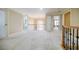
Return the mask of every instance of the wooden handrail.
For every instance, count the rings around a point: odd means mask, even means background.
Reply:
[[[72,50],[77,49],[78,51],[79,47],[78,49],[79,43],[78,45],[79,41],[78,42],[79,38],[79,26],[62,26],[62,45],[64,49],[71,49],[69,50],[74,49]],[[74,46],[74,44],[75,44],[75,45]]]
[[[79,28],[79,26],[63,26],[61,27],[70,28]]]

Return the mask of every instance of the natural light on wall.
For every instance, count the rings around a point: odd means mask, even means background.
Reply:
[[[40,19],[36,19],[38,20],[31,18],[28,19],[27,15],[25,18],[24,16],[24,29],[25,31],[30,30],[44,30],[44,25],[45,27],[44,20]]]
[[[34,30],[35,28],[35,23],[34,19],[29,19],[28,31],[29,30]]]
[[[38,20],[37,23],[37,30],[44,30],[44,20]]]

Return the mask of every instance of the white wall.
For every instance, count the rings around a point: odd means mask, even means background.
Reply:
[[[8,35],[19,32],[22,32],[23,30],[23,20],[24,22],[23,18],[24,20],[23,15],[20,14],[14,11],[7,9],[6,13],[7,11],[6,15],[8,16],[6,16],[7,22],[8,31]]]
[[[23,15],[20,14],[20,13],[13,11],[9,9],[5,9],[7,8],[3,9],[5,8],[1,9],[0,10],[3,11],[5,13],[5,17],[3,17],[3,16],[2,14],[0,18],[6,18],[5,19],[5,24],[1,21],[0,22],[1,22],[0,25],[1,23],[5,25],[6,23],[5,29],[6,31],[6,36],[7,36],[14,33],[21,32],[23,31],[23,19],[24,19]],[[0,34],[2,32],[1,30]]]

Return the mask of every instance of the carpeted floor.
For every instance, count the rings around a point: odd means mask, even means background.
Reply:
[[[41,31],[28,31],[15,34],[10,35],[8,38],[2,39],[0,41],[0,49],[7,50],[5,49],[10,50],[61,50],[62,49],[60,44],[61,42],[61,31],[59,30],[55,30],[51,32]]]

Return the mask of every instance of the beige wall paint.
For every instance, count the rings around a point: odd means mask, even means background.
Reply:
[[[64,11],[62,15],[62,24],[63,26],[65,21],[64,20],[64,15],[69,12],[71,12],[71,9],[68,9]],[[71,20],[71,14],[70,16],[70,22]]]
[[[44,25],[46,20],[45,18],[35,18],[29,17],[29,20],[31,24],[34,24],[33,27],[36,31],[37,27],[37,22],[40,20],[44,21]]]
[[[74,26],[79,26],[79,8],[75,9],[73,9],[75,8],[71,9],[71,25]]]
[[[70,26],[79,26],[79,8],[71,8],[73,9],[69,9],[65,11],[64,12],[62,16],[63,16],[62,19],[62,25],[64,25],[64,14],[70,11],[71,15],[70,13]]]
[[[19,32],[23,31],[23,16],[20,14],[14,11],[7,9],[6,12],[7,17],[6,15],[7,23],[8,31],[8,35]]]
[[[64,15],[64,25],[66,26],[70,26],[70,12],[69,12],[65,14]]]

